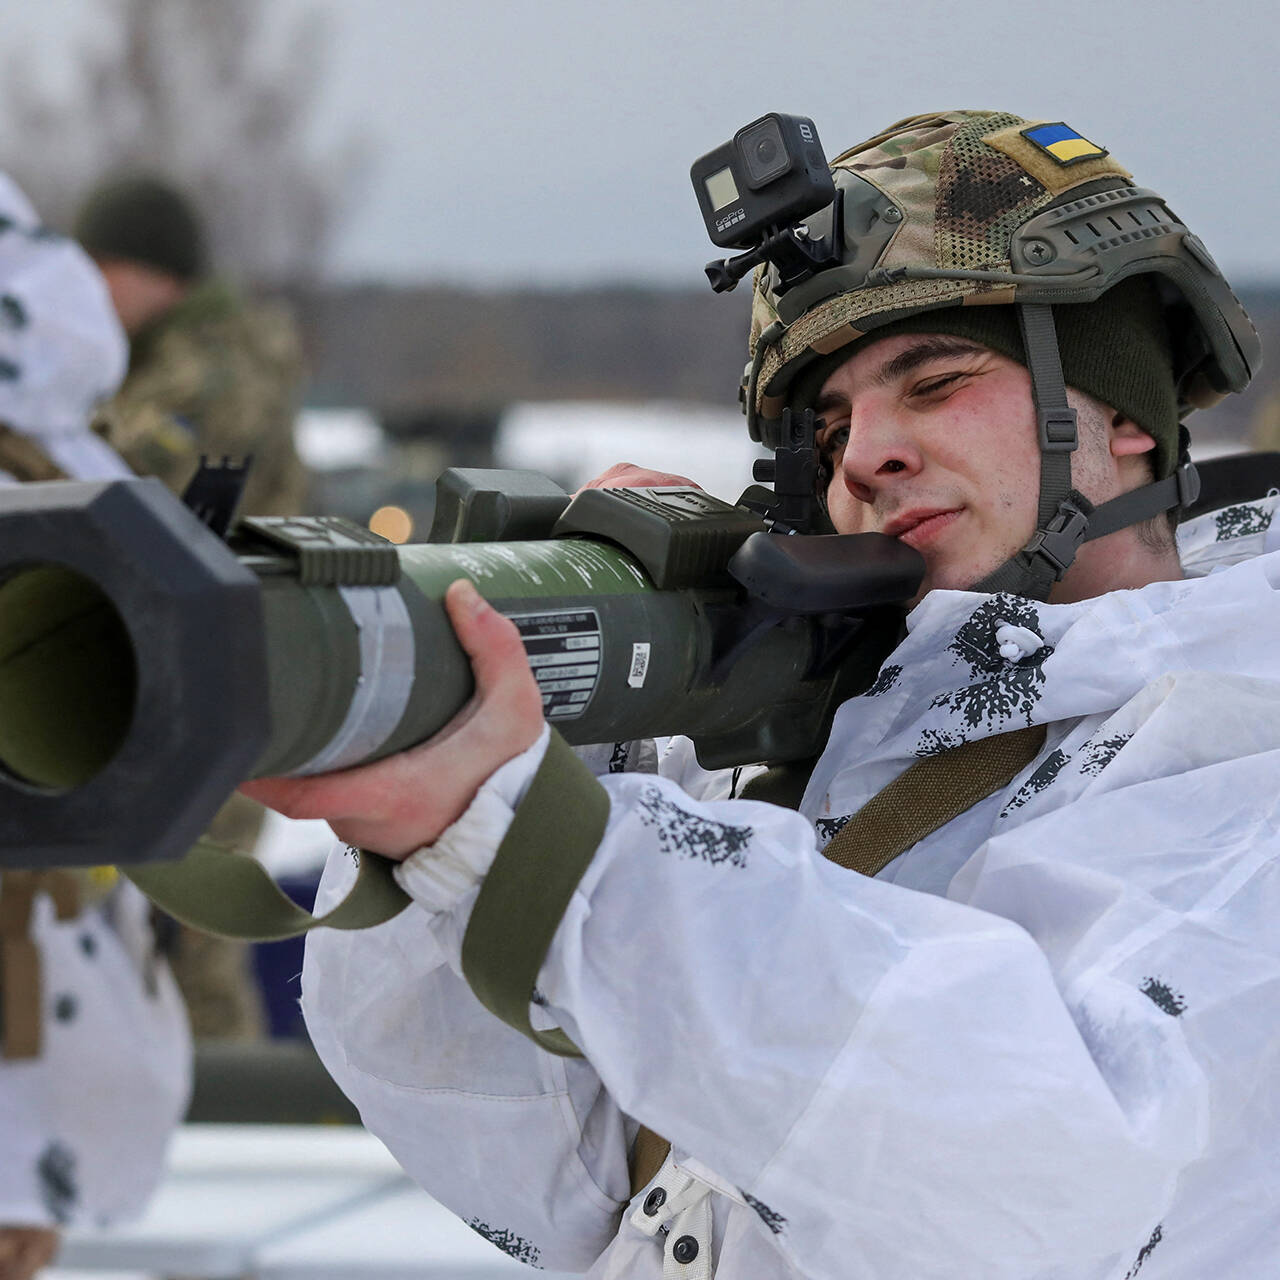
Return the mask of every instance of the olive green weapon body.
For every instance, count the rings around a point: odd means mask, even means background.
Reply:
[[[912,594],[921,571],[918,556],[892,539],[787,537],[768,533],[758,516],[692,489],[587,491],[575,500],[532,473],[453,472],[441,481],[433,535],[453,540],[398,547],[332,516],[246,520],[225,541],[154,480],[27,485],[0,494],[0,866],[127,864],[182,856],[237,784],[249,777],[326,772],[386,756],[436,734],[473,694],[473,676],[441,604],[449,583],[467,577],[521,632],[550,723],[573,745],[681,733],[693,737],[705,766],[801,758],[819,750],[837,704],[872,679],[899,613],[882,607]],[[798,550],[825,553],[796,569]]]

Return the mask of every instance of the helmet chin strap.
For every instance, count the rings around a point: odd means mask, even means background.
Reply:
[[[1041,453],[1041,468],[1036,531],[1028,543],[1010,559],[969,589],[981,592],[1006,592],[1045,602],[1054,584],[1068,572],[1081,544],[1151,518],[1175,506],[1191,504],[1199,493],[1199,478],[1187,455],[1187,437],[1183,429],[1179,465],[1174,475],[1119,496],[1095,508],[1091,502],[1071,486],[1070,454],[1079,446],[1076,410],[1068,402],[1051,305],[1019,303],[1017,309],[1032,387]]]

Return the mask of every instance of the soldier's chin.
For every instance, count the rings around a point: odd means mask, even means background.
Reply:
[[[932,564],[926,556],[926,572],[916,595],[908,602],[910,607],[914,607],[930,592],[936,590],[948,590],[971,591],[981,589],[979,584],[1005,561],[995,561],[988,566],[977,568],[971,565],[953,567],[944,563]]]

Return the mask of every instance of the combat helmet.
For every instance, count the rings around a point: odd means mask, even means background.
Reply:
[[[1071,486],[1070,456],[1077,443],[1075,413],[1067,401],[1055,319],[1064,307],[1088,304],[1131,277],[1147,277],[1166,321],[1178,419],[1245,387],[1261,361],[1261,346],[1253,325],[1205,247],[1154,191],[1139,186],[1107,151],[1061,122],[1033,121],[1009,113],[958,110],[910,117],[840,155],[830,164],[838,199],[805,222],[809,238],[829,237],[836,218],[840,260],[790,288],[767,262],[755,275],[749,362],[744,378],[743,401],[752,438],[776,449],[782,444],[784,409],[797,409],[797,392],[831,356],[887,326],[935,311],[994,306],[1015,307],[1037,412],[1042,460],[1037,530],[1025,547],[973,589],[1013,592],[1042,600],[1068,569],[1081,543],[1194,501],[1199,485],[1181,426],[1153,482],[1095,508]]]

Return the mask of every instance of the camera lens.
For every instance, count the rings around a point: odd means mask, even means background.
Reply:
[[[765,117],[742,131],[737,139],[740,154],[744,163],[749,186],[754,189],[762,188],[790,171],[793,164],[777,119]]]
[[[777,157],[778,149],[776,141],[771,138],[764,138],[755,143],[755,158],[762,170],[766,169],[774,163]]]

